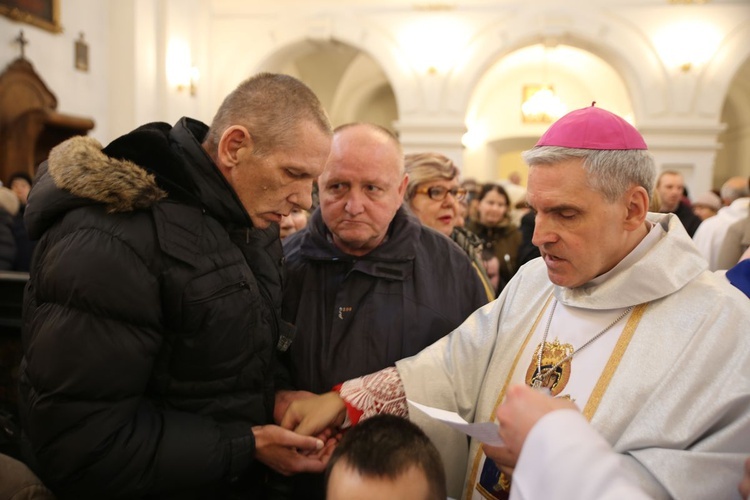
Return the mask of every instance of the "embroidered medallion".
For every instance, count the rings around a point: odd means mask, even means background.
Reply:
[[[541,386],[549,389],[552,396],[558,396],[566,386],[570,378],[571,372],[571,360],[574,349],[571,344],[562,344],[556,339],[552,342],[545,342],[543,350],[541,342],[535,350],[525,378],[526,383],[531,386],[538,380]],[[476,489],[484,498],[494,500],[503,500],[509,497],[510,479],[498,469],[495,463],[488,459],[484,463]],[[539,375],[538,361],[540,349],[542,349],[541,366],[541,379]]]
[[[583,410],[583,415],[590,421],[597,408],[630,341],[647,307],[647,303],[629,307],[610,324],[576,349],[571,344],[561,344],[558,339],[551,343],[546,341],[557,300],[554,300],[542,341],[535,351],[525,377],[525,382],[531,386],[537,385],[549,389],[553,396],[574,401],[569,394],[559,395],[566,387],[571,375],[571,359],[626,317],[632,311],[632,315],[625,326],[619,339]],[[464,495],[466,499],[508,500],[511,488],[511,478],[502,473],[493,460],[486,456],[480,446],[476,451]],[[544,313],[543,309],[517,354],[494,406],[493,415],[504,398],[507,388],[511,382],[511,378],[520,362],[530,337],[537,329],[538,324]]]
[[[545,342],[543,348],[541,343],[534,352],[531,362],[527,371],[525,380],[527,385],[534,386],[534,382],[539,381],[541,387],[545,387],[549,389],[552,396],[558,396],[566,386],[570,378],[571,372],[571,360],[574,349],[571,344],[562,344],[556,339],[552,342]],[[539,349],[542,349],[541,368],[541,376],[538,364]]]

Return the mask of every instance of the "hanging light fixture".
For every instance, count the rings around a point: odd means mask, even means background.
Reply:
[[[524,95],[529,97],[524,99],[521,108],[524,122],[529,123],[550,123],[556,120],[562,116],[567,112],[567,107],[554,92],[554,88],[550,85],[524,85]]]
[[[521,110],[524,123],[550,123],[556,120],[562,116],[567,112],[567,107],[561,100],[554,91],[554,87],[549,81],[547,75],[547,50],[548,46],[545,42],[543,57],[543,84],[530,84],[524,85],[523,90]]]

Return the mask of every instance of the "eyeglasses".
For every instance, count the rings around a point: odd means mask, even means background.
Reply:
[[[467,194],[467,190],[463,188],[458,188],[448,189],[442,186],[433,186],[428,188],[419,188],[415,190],[415,193],[420,194],[427,194],[432,200],[439,201],[443,201],[449,193],[458,201],[463,200]]]

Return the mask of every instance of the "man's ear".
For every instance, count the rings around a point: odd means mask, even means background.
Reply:
[[[252,137],[246,128],[240,125],[233,125],[225,130],[220,138],[217,150],[217,154],[218,166],[223,169],[231,169],[240,162],[242,155],[247,154],[252,152],[254,146]]]
[[[633,186],[625,193],[626,213],[624,224],[627,230],[635,230],[642,226],[646,218],[649,207],[649,199],[647,191],[641,186]]]
[[[401,184],[398,189],[399,196],[401,197],[402,203],[406,192],[406,188],[408,184],[409,178],[408,174],[404,174]]]

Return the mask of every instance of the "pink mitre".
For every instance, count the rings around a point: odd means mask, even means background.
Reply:
[[[595,101],[591,106],[573,111],[565,115],[554,123],[537,142],[535,146],[556,146],[577,149],[606,150],[648,150],[647,146],[641,134],[630,124],[621,117],[603,109],[595,107]]]

